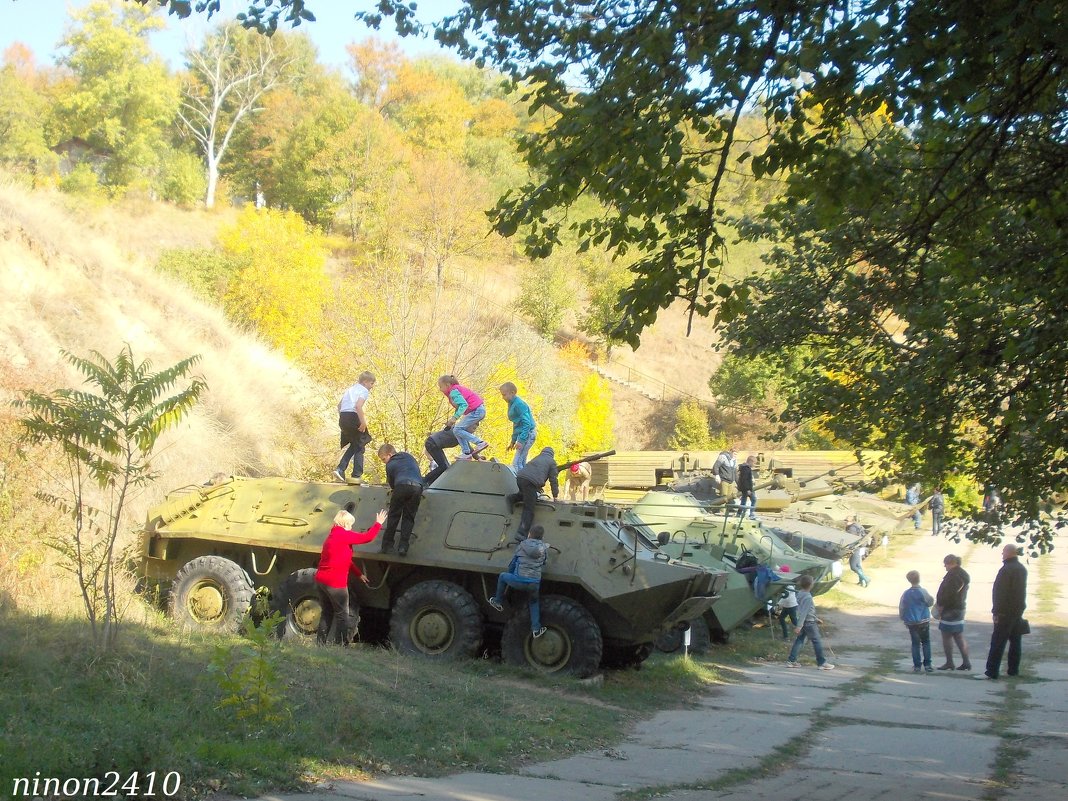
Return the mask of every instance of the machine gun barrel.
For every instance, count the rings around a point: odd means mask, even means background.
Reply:
[[[590,462],[599,460],[616,454],[616,450],[613,450],[597,453],[578,459],[567,462],[558,466],[558,471],[564,471],[569,469],[573,466],[585,462]]]

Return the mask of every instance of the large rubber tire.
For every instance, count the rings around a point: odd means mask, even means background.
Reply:
[[[534,639],[531,632],[530,619],[525,605],[507,621],[503,631],[501,648],[504,661],[512,665],[532,667],[544,673],[567,673],[581,678],[592,675],[600,667],[603,651],[603,640],[598,624],[590,612],[577,601],[561,596],[547,596],[541,599],[541,623],[548,629],[541,637]]]
[[[711,636],[708,624],[702,617],[688,621],[690,632],[690,639],[689,654],[702,654],[708,651],[711,643]],[[661,634],[655,642],[656,650],[666,653],[675,653],[683,650],[684,642],[684,629],[673,628]]]
[[[314,642],[321,615],[321,603],[315,579],[316,568],[306,568],[292,572],[272,595],[271,609],[285,616],[275,631],[281,639],[297,641]],[[354,624],[358,626],[360,618],[357,597],[350,582],[349,592],[350,614]],[[351,632],[354,637],[357,632],[355,628]]]
[[[405,654],[415,654],[437,659],[473,658],[478,655],[482,639],[483,616],[474,598],[464,589],[455,583],[439,580],[430,580],[414,585],[400,595],[393,607],[390,624],[390,639],[394,648]]]
[[[608,670],[640,669],[645,661],[655,649],[652,644],[647,643],[642,645],[620,646],[611,647],[604,645],[601,668]]]
[[[168,605],[169,614],[181,626],[197,630],[216,632],[237,632],[249,613],[255,592],[252,581],[247,572],[232,560],[218,556],[201,556],[188,561],[176,574],[170,593]]]

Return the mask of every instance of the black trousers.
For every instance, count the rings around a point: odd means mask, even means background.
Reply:
[[[994,626],[989,649],[985,672],[987,676],[996,678],[999,674],[1001,662],[1007,644],[1008,647],[1007,675],[1012,676],[1018,675],[1022,652],[1022,636],[1020,632],[1020,617],[1008,618],[1000,615]]]
[[[424,443],[425,449],[436,465],[435,469],[430,471],[424,478],[425,484],[429,486],[448,469],[450,463],[445,453],[444,448],[458,447],[458,442],[450,428],[429,435]]]
[[[536,501],[541,488],[528,480],[521,477],[517,479],[519,492],[511,494],[506,499],[511,509],[516,503],[522,500],[523,506],[519,527],[516,531],[515,539],[525,539],[533,522]]]
[[[395,535],[399,527],[399,539],[398,550],[402,555],[408,550],[416,516],[420,504],[423,488],[422,484],[410,483],[402,483],[393,488],[389,504],[387,519],[382,540],[382,551],[387,552],[393,549]]]
[[[333,588],[317,582],[316,585],[319,595],[321,610],[320,620],[317,632],[317,644],[322,645],[332,644],[347,645],[352,639],[354,631],[348,588]]]

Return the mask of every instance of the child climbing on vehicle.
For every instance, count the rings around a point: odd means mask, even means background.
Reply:
[[[544,529],[542,525],[533,525],[526,537],[517,546],[507,572],[499,574],[496,592],[488,601],[489,605],[498,611],[503,611],[503,601],[505,592],[508,587],[526,593],[531,622],[532,637],[539,638],[547,629],[541,625],[540,614],[540,585],[542,570],[547,560],[549,545],[543,541]]]
[[[438,381],[439,390],[446,396],[455,413],[445,427],[451,428],[459,443],[462,452],[458,459],[463,460],[470,459],[488,447],[488,443],[473,433],[479,422],[485,418],[486,411],[483,399],[473,391],[459,384],[455,376],[443,374]]]

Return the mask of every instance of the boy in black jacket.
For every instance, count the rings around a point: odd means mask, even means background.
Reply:
[[[400,532],[397,553],[401,557],[407,554],[416,516],[424,487],[418,463],[411,454],[404,452],[397,452],[393,445],[385,443],[378,450],[378,456],[385,464],[387,481],[392,491],[388,511],[388,516],[382,539],[381,553],[389,553],[393,551],[394,537],[399,525]]]
[[[510,512],[521,499],[523,505],[522,516],[514,538],[518,542],[525,539],[533,521],[534,511],[538,495],[547,481],[550,485],[553,499],[557,500],[559,495],[558,470],[553,449],[546,446],[538,456],[528,462],[517,474],[517,483],[519,492],[508,495],[506,499]]]

